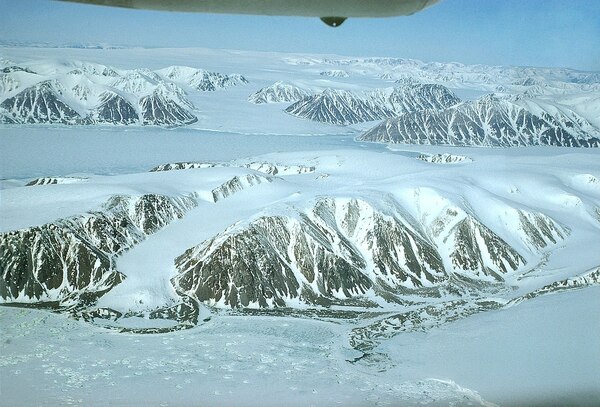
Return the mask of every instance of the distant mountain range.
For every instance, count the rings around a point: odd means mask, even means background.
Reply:
[[[406,113],[386,120],[360,136],[359,140],[393,143],[416,144],[505,147],[535,145],[547,145],[577,147],[600,147],[600,132],[587,121],[573,112],[569,115],[559,112],[550,113],[539,109],[538,115],[532,112],[532,106],[526,106],[489,95],[474,102],[466,102],[441,110],[426,110]]]
[[[332,89],[327,89],[321,93],[303,98],[284,110],[289,114],[311,120],[333,124],[342,125],[379,120],[400,115],[405,112],[417,111],[428,108],[433,109],[440,109],[452,106],[460,102],[459,98],[448,89],[440,85],[426,85],[416,84],[395,88],[379,89],[361,94]]]
[[[193,104],[188,100],[185,88],[202,92],[216,90],[249,83],[242,75],[227,75],[184,66],[173,66],[155,71],[146,69],[120,70],[99,64],[74,62],[66,73],[43,75],[25,67],[10,65],[3,67],[0,79],[0,89],[6,97],[0,102],[0,123],[11,124],[57,124],[80,125],[108,124],[119,125],[154,125],[166,127],[183,126],[197,121]],[[64,67],[52,67],[55,72]]]
[[[10,40],[0,40],[0,47],[18,47],[41,48],[68,48],[91,49],[124,49],[129,47],[120,45],[114,45],[103,43],[72,43],[60,44],[45,42],[33,42]]]
[[[285,126],[285,115],[324,125],[349,126],[374,121],[372,128],[366,131],[364,126],[352,129],[362,131],[358,138],[363,141],[393,143],[507,147],[511,146],[548,145],[575,147],[598,147],[600,143],[600,74],[556,68],[491,67],[450,63],[433,63],[391,58],[347,58],[295,57],[285,56],[279,62],[310,72],[312,79],[299,80],[292,76],[287,80],[278,80],[241,97],[236,91],[235,103],[223,103],[221,97],[214,96],[215,106],[221,106],[219,114],[234,121],[254,120],[264,114],[263,122],[270,122],[273,111],[260,105],[283,104],[277,116]],[[187,126],[209,115],[194,103],[210,103],[207,97],[197,96],[202,93],[249,85],[249,80],[241,74],[226,74],[185,66],[174,66],[153,70],[145,68],[121,69],[101,64],[76,61],[21,64],[2,58],[0,62],[0,123],[11,125],[28,124],[93,125],[152,125],[166,127]],[[478,98],[462,101],[453,89],[476,89]],[[362,83],[368,74],[387,86],[375,87]],[[249,103],[257,106],[251,109],[238,103]],[[295,127],[302,128],[302,123],[291,119]],[[251,113],[238,119],[238,112]]]

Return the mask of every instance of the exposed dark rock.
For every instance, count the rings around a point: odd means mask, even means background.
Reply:
[[[215,202],[219,200],[227,197],[232,195],[237,192],[242,190],[249,186],[251,186],[265,182],[270,182],[273,180],[269,177],[267,177],[251,174],[240,176],[235,176],[212,191],[212,195]]]
[[[0,104],[0,108],[4,109],[4,122],[15,124],[25,123],[29,124],[38,123],[63,124],[77,124],[81,118],[79,114],[61,99],[53,81],[45,81],[24,90],[12,97],[5,100]]]
[[[123,275],[115,269],[114,261],[115,257],[167,224],[174,219],[182,217],[186,210],[196,205],[194,198],[174,198],[155,195],[145,195],[138,198],[115,196],[105,206],[104,211],[93,212],[60,220],[44,225],[0,234],[0,262],[1,268],[0,295],[6,302],[31,302],[58,301],[65,304],[76,303],[85,295],[104,293],[122,281]]]
[[[398,220],[375,211],[367,203],[356,201],[336,204],[335,200],[326,199],[318,202],[310,213],[297,216],[266,216],[253,221],[249,225],[228,231],[186,252],[175,261],[181,273],[172,280],[177,288],[201,301],[221,303],[233,307],[256,305],[260,307],[285,306],[287,301],[295,299],[314,304],[323,304],[327,301],[363,295],[381,281],[399,285],[421,286],[425,280],[432,282],[443,276],[442,262],[434,248],[420,236]],[[359,207],[370,212],[369,220],[360,219]],[[406,253],[405,258],[398,258],[396,253]]]
[[[510,301],[509,305],[515,305],[526,300],[532,299],[544,295],[557,293],[559,292],[583,288],[600,285],[600,268],[598,268],[576,277],[554,282],[536,290]]]
[[[63,184],[79,182],[83,181],[87,178],[67,177],[43,177],[41,178],[37,178],[27,183],[26,186],[52,185],[57,184]]]
[[[421,154],[418,156],[416,158],[422,161],[438,164],[449,164],[464,163],[468,163],[473,161],[471,158],[466,156],[453,154],[444,153],[442,154]]]
[[[441,85],[431,84],[418,84],[416,83],[394,88],[390,95],[378,95],[382,102],[390,106],[396,116],[405,113],[426,110],[441,110],[458,104],[462,101],[452,92],[447,88]]]
[[[347,91],[331,89],[327,89],[321,93],[315,95],[304,97],[284,110],[289,114],[314,121],[332,124],[344,125],[369,121],[380,120],[384,118],[394,116],[393,112],[386,106],[375,102],[369,98],[360,96]]]
[[[526,258],[494,232],[472,216],[451,207],[426,226],[427,234],[399,207],[385,212],[362,200],[322,198],[307,212],[288,211],[285,215],[265,215],[246,224],[235,225],[209,240],[185,252],[175,260],[179,273],[172,281],[177,289],[201,301],[232,307],[282,307],[293,301],[325,306],[337,303],[348,304],[370,291],[385,301],[403,303],[401,295],[440,296],[442,291],[461,296],[463,292],[477,291],[477,284],[488,286],[503,283],[505,275],[525,269]],[[544,215],[520,211],[517,215],[521,226],[514,235],[535,251],[556,243],[569,232]]]
[[[156,72],[173,81],[185,84],[200,91],[215,91],[215,90],[248,83],[247,79],[241,75],[237,74],[233,74],[227,75],[215,72],[211,72],[186,66],[172,66],[167,68],[156,71]]]
[[[440,85],[429,85],[415,84],[391,89],[380,89],[360,95],[347,91],[328,89],[319,94],[305,97],[287,108],[285,111],[293,115],[320,122],[343,125],[384,119],[397,116],[407,112],[419,111],[425,109],[443,109],[457,104],[461,101],[448,89]]]
[[[140,99],[140,103],[142,118],[142,124],[147,125],[155,125],[173,127],[180,126],[193,123],[197,121],[197,117],[185,108],[180,105],[167,94],[158,90],[153,93]]]
[[[272,85],[261,89],[253,94],[249,96],[248,100],[252,103],[257,104],[291,102],[295,102],[310,95],[308,91],[293,85],[278,81]]]
[[[491,96],[487,96],[475,102],[466,102],[444,110],[428,110],[406,113],[396,118],[388,119],[360,136],[359,140],[370,141],[415,144],[474,146],[493,146],[502,147],[540,145],[548,145],[574,147],[600,147],[600,134],[590,135],[577,123],[565,116],[535,115],[519,105]],[[584,128],[592,128],[589,124]]]
[[[236,163],[235,162],[229,163],[197,162],[179,162],[177,163],[172,163],[162,164],[151,169],[150,172],[163,171],[209,168],[220,167],[236,167],[236,166],[248,168],[269,175],[290,175],[310,173],[317,171],[315,166],[297,165],[292,165],[262,162]]]
[[[226,165],[222,163],[202,162],[177,162],[175,163],[168,163],[159,165],[151,169],[150,172],[169,171],[175,170],[196,169],[207,168],[220,167]]]
[[[11,66],[5,67],[0,70],[0,73],[23,72],[30,73],[32,74],[34,74],[36,73],[27,68],[18,66],[14,65],[16,66]]]
[[[135,109],[131,103],[121,96],[113,92],[104,92],[100,97],[100,105],[91,111],[89,116],[86,119],[87,124],[99,123],[103,124],[107,123],[116,124],[134,124],[139,122],[139,117]]]
[[[61,299],[76,291],[102,291],[110,288],[122,281],[123,275],[115,270],[109,254],[91,245],[71,230],[63,228],[62,225],[49,224],[20,231],[0,234],[0,248],[2,260],[2,278],[0,282],[0,297],[9,301]]]

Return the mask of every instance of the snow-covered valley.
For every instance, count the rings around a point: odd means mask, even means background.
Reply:
[[[107,50],[39,49],[35,59],[24,48],[2,49],[0,151],[0,261],[1,397],[8,405],[105,404],[200,405],[542,405],[554,397],[564,404],[595,405],[600,399],[597,377],[600,297],[600,190],[598,74],[556,69],[469,66],[394,59],[374,59],[208,50]],[[474,100],[460,100],[466,93],[482,95]]]

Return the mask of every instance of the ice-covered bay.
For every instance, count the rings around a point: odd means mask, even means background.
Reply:
[[[546,405],[556,402],[565,405],[594,406],[599,402],[596,373],[600,357],[597,341],[600,331],[597,315],[599,288],[588,289],[545,297],[501,311],[476,315],[457,323],[425,333],[407,333],[387,342],[384,348],[396,362],[396,367],[383,372],[350,363],[357,353],[349,349],[346,339],[348,325],[293,318],[244,316],[214,317],[208,322],[190,330],[156,335],[119,334],[43,311],[0,307],[2,333],[0,371],[2,401],[7,405],[122,405],[137,404],[172,406],[191,405],[298,406],[493,405]]]
[[[358,148],[351,135],[311,136],[285,135],[251,135],[213,132],[183,128],[170,130],[158,128],[136,128],[108,127],[104,128],[66,127],[6,127],[0,127],[0,178],[4,180],[79,174],[100,174],[109,175],[147,171],[156,166],[164,163],[186,161],[226,161],[269,153],[314,150],[324,151],[342,148]],[[373,148],[382,148],[374,143]]]

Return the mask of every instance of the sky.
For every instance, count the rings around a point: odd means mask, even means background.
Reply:
[[[85,43],[153,47],[191,47],[334,54],[353,56],[384,56],[419,59],[424,61],[457,62],[469,64],[544,66],[600,71],[600,0],[442,0],[436,5],[412,16],[377,19],[350,19],[338,28],[328,27],[316,18],[224,15],[133,10],[59,2],[51,0],[0,0],[0,42],[45,42],[53,44]]]

